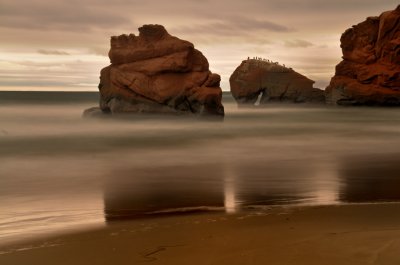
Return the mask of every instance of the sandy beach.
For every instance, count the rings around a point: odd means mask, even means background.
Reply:
[[[261,210],[254,210],[237,214],[213,213],[143,219],[112,223],[100,229],[49,236],[34,240],[0,246],[0,265],[29,264],[136,264],[140,263],[165,264],[328,264],[400,264],[400,204],[391,204],[361,204],[330,206],[296,207],[277,207]]]

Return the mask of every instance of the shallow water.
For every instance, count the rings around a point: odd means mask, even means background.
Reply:
[[[81,118],[82,110],[96,104],[81,102],[77,104],[60,103],[56,105],[26,104],[0,104],[0,240],[30,236],[40,233],[85,225],[93,226],[124,218],[155,217],[162,213],[203,210],[223,210],[227,212],[234,212],[249,208],[273,205],[304,204],[318,205],[347,203],[400,201],[400,109],[380,108],[342,108],[269,106],[265,108],[238,109],[231,99],[226,98],[224,103],[226,116],[223,122],[217,122],[153,117],[128,120],[89,120]]]

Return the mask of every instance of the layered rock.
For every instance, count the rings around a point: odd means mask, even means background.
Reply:
[[[313,87],[314,81],[298,73],[292,69],[267,60],[249,59],[244,61],[236,69],[230,77],[230,88],[233,96],[239,105],[254,105],[258,99],[260,105],[273,102],[278,103],[324,103],[325,100],[323,91]]]
[[[117,37],[111,37],[111,48],[108,54],[112,64],[101,70],[99,89],[101,94],[100,105],[101,110],[106,113],[135,113],[139,112],[152,113],[191,113],[201,115],[211,115],[224,116],[224,109],[221,103],[222,93],[220,86],[220,75],[209,72],[209,65],[207,60],[201,52],[195,49],[192,43],[172,36],[160,25],[143,25],[139,30],[139,36],[131,35],[121,35]]]
[[[343,60],[336,67],[336,72],[329,85],[326,89],[326,95],[327,103],[341,105],[396,105],[400,106],[400,4],[395,10],[382,13],[379,17],[369,17],[365,21],[346,30],[341,37],[341,46],[343,54]]]

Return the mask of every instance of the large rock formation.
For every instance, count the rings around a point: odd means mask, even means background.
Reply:
[[[209,65],[207,60],[201,52],[195,49],[193,43],[171,36],[162,25],[143,25],[139,30],[139,37],[132,34],[111,37],[111,48],[108,54],[112,64],[101,70],[99,89],[101,94],[100,107],[103,112],[114,113],[135,113],[139,112],[152,113],[191,113],[201,115],[224,115],[224,109],[221,103],[222,93],[220,86],[220,75],[209,72]],[[95,112],[91,109],[87,114]]]
[[[302,103],[306,102],[311,103],[323,103],[325,100],[323,91],[313,87],[314,82],[306,77],[296,72],[292,69],[267,60],[253,59],[244,60],[236,69],[230,77],[230,87],[232,95],[240,105],[254,105],[259,98],[259,105],[270,103],[268,102]]]
[[[343,61],[336,66],[336,72],[329,85],[326,89],[326,95],[327,103],[342,105],[400,105],[400,5],[395,10],[382,13],[379,17],[369,17],[365,21],[346,30],[341,37],[341,46],[343,54]]]

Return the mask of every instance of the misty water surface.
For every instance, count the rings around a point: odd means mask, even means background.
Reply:
[[[82,110],[96,103],[60,104],[5,104],[0,107],[0,239],[72,227],[76,225],[99,225],[122,218],[156,217],[159,213],[201,210],[223,210],[229,213],[251,208],[272,205],[303,204],[333,204],[353,202],[400,201],[400,113],[399,109],[299,107],[285,107],[269,106],[265,108],[240,109],[230,100],[224,100],[226,116],[223,122],[204,121],[166,117],[151,117],[126,120],[97,120],[81,118]]]

